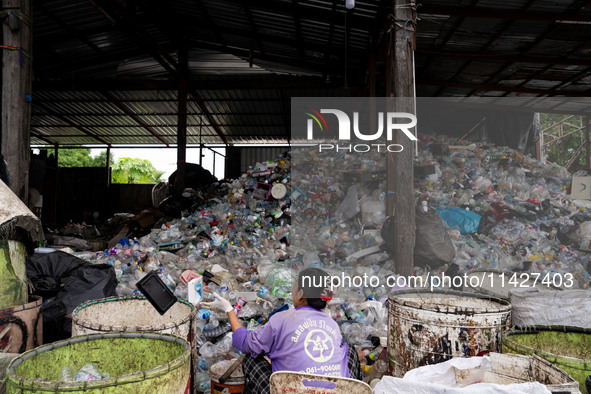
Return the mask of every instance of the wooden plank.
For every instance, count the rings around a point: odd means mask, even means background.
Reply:
[[[590,126],[589,128],[590,118],[588,117],[584,117],[583,121],[585,125],[585,149],[586,153],[585,166],[586,169],[591,169],[591,162],[590,141]]]
[[[572,157],[567,163],[565,167],[568,171],[572,165],[577,161],[585,145],[583,144],[579,146]]]
[[[28,189],[30,150],[30,126],[31,104],[27,97],[31,92],[32,72],[31,61],[22,50],[4,50],[2,58],[2,134],[0,144],[2,153],[7,163],[8,185],[13,192],[23,201],[28,202]],[[20,48],[30,52],[32,43],[30,22],[32,18],[30,0],[3,0],[3,11],[20,13],[18,30],[12,31],[6,22],[2,24],[3,44]]]
[[[536,147],[536,159],[540,161],[544,161],[545,157],[544,152],[544,134],[541,130],[540,121],[540,113],[534,113],[534,118],[533,122],[534,132]]]
[[[388,170],[388,193],[394,190],[395,213],[394,218],[396,239],[395,240],[395,261],[397,273],[403,276],[412,275],[414,264],[413,259],[415,239],[415,207],[413,161],[415,143],[402,133],[395,133],[394,142],[403,146],[403,151],[390,155]],[[414,97],[415,93],[414,78],[414,23],[398,23],[394,25],[395,30],[394,49],[391,54],[393,67],[392,77],[393,91],[396,100],[396,112],[414,113]],[[413,0],[394,0],[394,12],[396,21],[413,21],[415,16],[413,9],[415,5]],[[393,188],[390,187],[392,175],[394,177]]]

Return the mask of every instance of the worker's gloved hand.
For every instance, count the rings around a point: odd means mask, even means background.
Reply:
[[[209,309],[213,311],[221,311],[225,313],[227,313],[233,310],[233,308],[229,301],[222,297],[214,291],[213,294],[216,299],[216,301],[208,302],[202,302],[201,304],[204,308]]]

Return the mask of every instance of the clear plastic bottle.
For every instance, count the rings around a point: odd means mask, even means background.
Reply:
[[[241,297],[239,297],[237,302],[235,303],[234,308],[234,312],[238,315],[239,312],[246,303],[246,301]]]
[[[278,302],[276,297],[269,290],[263,286],[261,286],[257,289],[258,291],[258,296],[265,300],[270,302],[274,304]]]
[[[59,371],[58,376],[58,381],[64,382],[69,381],[75,381],[76,379],[77,372],[75,368],[71,366],[66,366]]]
[[[382,360],[377,360],[373,365],[368,378],[367,381],[371,382],[372,380],[377,379],[381,379],[387,372],[387,365],[386,361]]]
[[[85,365],[77,372],[75,380],[78,381],[82,381],[99,380],[104,378],[109,377],[102,373],[96,364],[91,362]]]
[[[202,357],[206,359],[213,359],[216,355],[218,351],[218,350],[215,345],[210,342],[206,342],[206,343],[202,345],[199,349],[199,352]]]
[[[261,325],[260,323],[253,319],[251,319],[248,324],[246,329],[249,331],[253,331],[258,329]]]
[[[362,311],[361,311],[357,308],[355,304],[351,303],[348,303],[346,307],[345,312],[347,317],[355,322],[360,322],[365,321],[365,316]]]
[[[211,389],[211,379],[208,372],[209,367],[205,364],[208,364],[204,362],[203,365],[206,368],[201,368],[205,370],[204,372],[197,373],[195,378],[197,391],[202,393],[209,392]]]
[[[219,353],[227,353],[231,350],[232,346],[232,333],[227,333],[222,339],[218,341],[215,345],[216,348]]]
[[[222,290],[221,287],[214,283],[215,282],[210,281],[207,285],[207,287],[210,291],[211,292],[216,292],[216,293],[221,295]]]
[[[211,312],[207,309],[201,308],[203,309],[198,310],[196,316],[197,319],[200,320],[205,320],[209,318],[211,314]]]
[[[207,331],[211,331],[215,329],[220,326],[219,317],[216,313],[212,311],[209,317],[209,320],[205,327],[206,332]]]

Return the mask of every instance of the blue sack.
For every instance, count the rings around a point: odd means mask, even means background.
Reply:
[[[480,215],[471,211],[456,207],[448,207],[448,208],[437,210],[437,211],[445,223],[451,228],[459,228],[461,235],[476,233],[478,229],[481,217]]]

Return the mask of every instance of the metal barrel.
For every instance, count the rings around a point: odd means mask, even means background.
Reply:
[[[448,360],[454,357],[468,357],[486,354],[490,352],[501,352],[501,333],[510,327],[510,303],[502,299],[471,293],[452,291],[432,291],[420,289],[394,292],[389,297],[388,357],[390,364],[390,372],[396,376],[401,377],[408,371],[419,366],[434,364]]]

